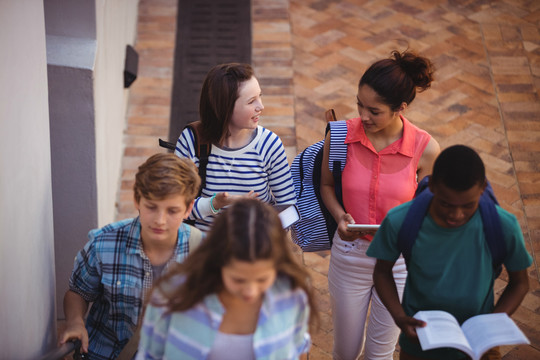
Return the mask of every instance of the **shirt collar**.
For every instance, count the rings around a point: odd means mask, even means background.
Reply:
[[[129,254],[139,254],[142,258],[147,258],[146,254],[144,253],[142,240],[140,235],[141,231],[141,226],[139,217],[135,217],[130,225],[126,245],[126,252]],[[179,252],[180,236],[185,237],[185,230],[182,226],[188,226],[183,223],[179,226],[178,234],[178,238],[173,252],[173,256],[169,260],[167,264],[167,268],[173,263],[177,262],[181,262],[181,259],[177,259]],[[188,246],[187,244],[184,246]]]
[[[283,287],[290,287],[290,281],[279,275],[278,275],[273,285],[265,292],[259,316],[259,323],[262,324],[273,314],[278,299],[277,298],[278,288]],[[220,324],[225,311],[225,310],[216,292],[204,297],[203,302],[205,307],[210,310],[210,314],[212,321],[217,321],[217,327]]]
[[[415,136],[413,126],[404,116],[400,115],[400,117],[403,123],[403,133],[402,137],[380,152],[385,153],[400,153],[409,157],[413,157],[414,151]],[[345,141],[346,144],[357,142],[359,142],[366,147],[370,149],[374,152],[376,152],[367,136],[366,135],[362,123],[361,118],[355,118],[353,119],[347,120],[347,133]]]
[[[127,238],[126,247],[126,253],[133,254],[137,253],[142,254],[143,250],[142,243],[140,235],[141,227],[139,217],[136,217],[130,225],[130,226]]]

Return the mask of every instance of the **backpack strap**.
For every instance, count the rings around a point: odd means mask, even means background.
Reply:
[[[415,191],[414,195],[413,199],[414,198],[422,192],[427,189],[429,190],[429,187],[428,189],[430,175],[426,176],[418,183],[417,188]]]
[[[337,166],[341,172],[343,171],[346,162],[347,148],[348,145],[344,143],[346,138],[347,132],[347,126],[345,120],[329,122],[326,131],[326,135],[330,130],[331,138],[329,158],[329,168],[332,172]]]
[[[304,168],[303,163],[304,165],[304,155],[306,151],[306,149],[305,149],[301,152],[299,160],[300,167],[299,165],[300,187],[298,197],[298,198],[302,197],[302,196],[304,189],[304,181],[305,175]]]
[[[190,228],[190,234],[188,240],[189,250],[190,254],[196,247],[198,247],[202,239],[202,231],[192,226]]]
[[[479,207],[482,219],[485,237],[492,257],[492,262],[497,278],[502,270],[502,265],[506,256],[507,252],[502,226],[496,207],[497,201],[494,197],[494,193],[489,182],[481,197],[479,203]]]
[[[130,360],[134,358],[137,351],[140,338],[140,333],[142,324],[142,320],[141,318],[133,333],[127,343],[121,351],[116,359],[119,360]]]
[[[197,196],[199,197],[201,195],[202,191],[206,184],[206,171],[211,151],[211,143],[202,140],[201,134],[202,132],[202,122],[199,120],[186,124],[186,128],[190,128],[194,135],[194,142],[195,154],[199,159],[199,165],[198,169],[199,175],[201,179],[201,185]]]
[[[433,195],[430,190],[427,188],[418,194],[413,200],[401,226],[398,233],[398,242],[397,240],[398,247],[403,255],[403,256],[408,267],[409,260],[411,256],[413,246],[424,219],[428,211]]]
[[[326,131],[326,135],[330,130],[330,143],[329,162],[328,166],[334,177],[334,185],[336,193],[336,197],[343,207],[342,200],[343,199],[342,192],[342,172],[346,164],[347,150],[347,144],[345,144],[345,140],[347,133],[347,127],[345,119],[340,121],[333,121],[328,123]]]

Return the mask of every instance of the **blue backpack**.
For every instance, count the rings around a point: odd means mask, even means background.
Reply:
[[[292,240],[306,252],[329,250],[332,245],[332,239],[337,228],[337,224],[323,203],[320,193],[320,185],[324,140],[311,145],[295,157],[291,165],[291,173],[296,193],[297,205],[301,219],[291,227]],[[333,174],[337,199],[342,204],[341,174],[346,162],[347,146],[344,142],[347,132],[346,121],[335,121],[333,110],[328,110],[327,115],[328,124],[326,130],[326,135],[329,130],[331,135],[330,158],[329,165]]]
[[[480,198],[479,207],[482,219],[484,232],[487,243],[491,253],[493,268],[497,278],[502,270],[502,264],[507,252],[504,240],[501,222],[495,205],[499,205],[489,181],[488,182],[486,188]],[[427,214],[433,195],[428,186],[429,177],[427,176],[420,182],[416,191],[415,196],[398,233],[398,247],[403,255],[407,266],[412,253],[412,249],[426,214]]]

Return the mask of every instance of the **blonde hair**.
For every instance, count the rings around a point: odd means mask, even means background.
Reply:
[[[138,171],[135,177],[134,192],[135,201],[139,204],[141,197],[151,200],[161,200],[171,195],[184,195],[187,207],[194,200],[198,193],[201,181],[199,176],[197,167],[191,160],[180,158],[173,154],[169,153],[158,153],[148,158],[143,164],[139,166]]]

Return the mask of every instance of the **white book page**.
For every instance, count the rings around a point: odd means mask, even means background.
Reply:
[[[300,219],[300,216],[297,209],[295,205],[289,205],[287,208],[283,209],[279,212],[279,217],[282,223],[283,228],[287,228],[293,224]]]
[[[494,313],[479,315],[469,319],[463,323],[462,328],[470,343],[475,352],[476,357],[480,358],[483,353],[496,346],[503,345],[529,344],[529,340],[509,316],[505,313]]]
[[[473,352],[470,345],[462,331],[458,322],[451,314],[441,311],[431,310],[433,311],[420,311],[415,314],[414,318],[425,321],[428,324],[424,327],[418,327],[416,330],[422,349],[425,350],[444,347],[450,347],[458,349],[466,353],[472,357]]]

